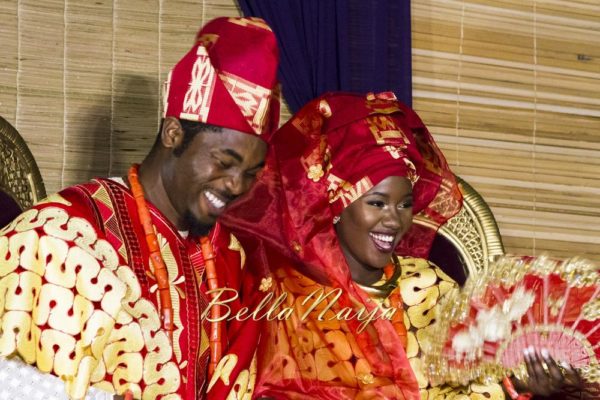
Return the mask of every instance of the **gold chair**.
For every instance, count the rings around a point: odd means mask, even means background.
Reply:
[[[456,280],[461,285],[468,275],[476,274],[487,269],[490,262],[495,258],[504,254],[504,249],[496,221],[489,207],[482,197],[466,182],[457,176],[459,187],[463,195],[463,207],[460,212],[439,229],[430,254],[430,259]],[[414,223],[422,223],[417,218]]]
[[[21,212],[46,196],[44,185],[40,172],[32,155],[24,140],[13,126],[0,116],[0,163],[3,167],[0,171],[0,228],[7,224]]]

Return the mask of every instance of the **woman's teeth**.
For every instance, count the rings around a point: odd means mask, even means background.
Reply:
[[[212,205],[216,208],[219,209],[224,207],[226,203],[210,192],[205,190],[204,194],[207,199],[210,203]]]
[[[385,242],[392,243],[394,239],[394,236],[392,235],[381,234],[369,233],[371,237],[372,237],[377,240]]]
[[[375,245],[380,251],[385,252],[389,252],[393,250],[394,235],[380,234],[373,233],[369,233],[369,234],[373,241]]]

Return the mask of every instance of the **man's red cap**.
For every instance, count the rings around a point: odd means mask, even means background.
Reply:
[[[174,117],[180,119],[201,122],[259,136],[263,140],[268,141],[271,134],[277,129],[279,120],[279,90],[277,81],[278,51],[275,35],[264,20],[257,18],[222,17],[210,21],[198,32],[195,45],[191,49],[172,69],[165,84],[163,98],[164,117]]]

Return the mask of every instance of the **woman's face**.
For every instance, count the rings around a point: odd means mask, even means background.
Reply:
[[[412,223],[412,187],[410,181],[404,177],[390,176],[382,181],[345,209],[340,216],[340,220],[336,225],[337,236],[349,266],[353,280],[362,284],[373,284],[381,278],[381,270],[391,261],[391,257],[395,248]]]

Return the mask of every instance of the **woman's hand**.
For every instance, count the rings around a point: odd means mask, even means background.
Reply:
[[[549,354],[545,348],[538,353],[532,346],[525,350],[524,357],[529,378],[525,381],[520,381],[516,378],[512,378],[516,390],[520,393],[528,392],[536,396],[548,396],[558,392],[565,386],[570,386],[581,387],[581,382],[580,377],[572,367],[566,364],[561,364],[562,369],[557,363]]]

